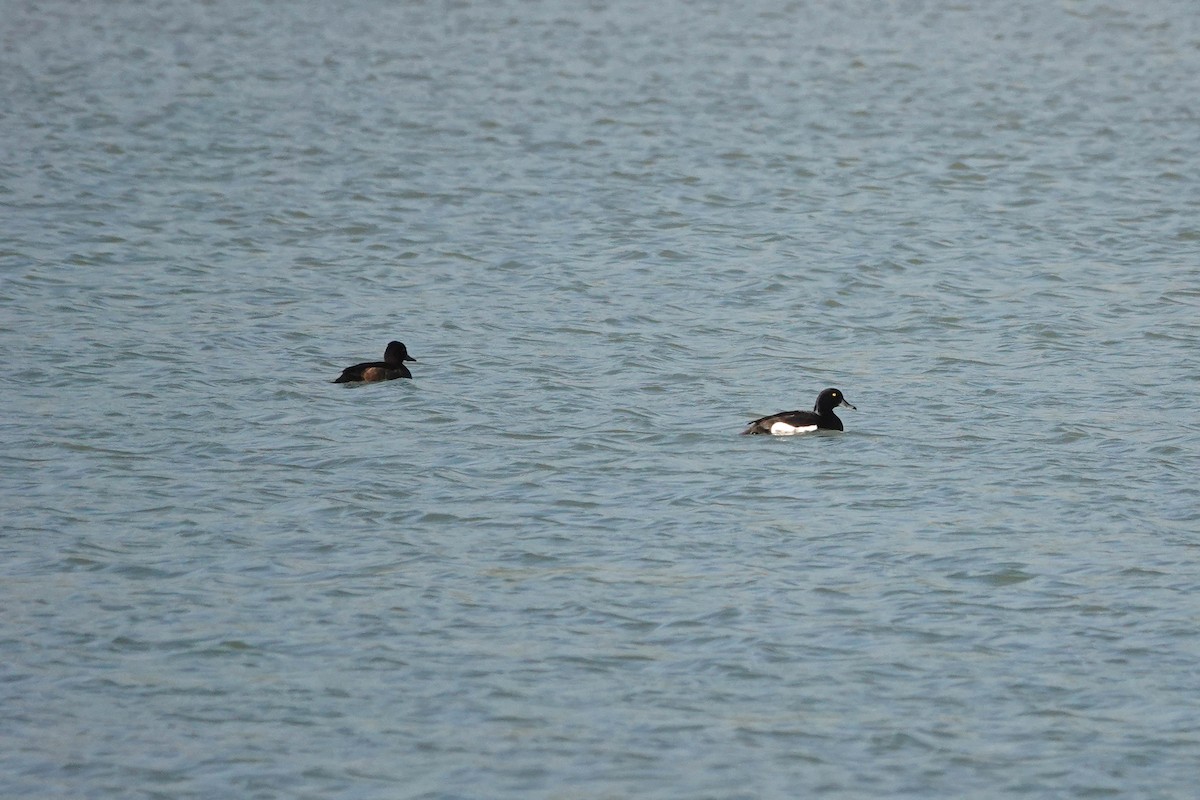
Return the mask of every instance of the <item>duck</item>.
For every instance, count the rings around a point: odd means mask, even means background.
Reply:
[[[398,341],[390,341],[386,348],[383,362],[364,362],[346,368],[333,383],[373,382],[403,378],[412,378],[411,373],[403,362],[417,360],[410,356],[404,344]]]
[[[743,435],[765,434],[778,435],[794,435],[820,430],[844,430],[843,423],[832,411],[838,407],[846,407],[856,410],[845,398],[842,392],[835,388],[825,388],[817,397],[813,411],[796,410],[779,413],[754,420],[742,431]]]

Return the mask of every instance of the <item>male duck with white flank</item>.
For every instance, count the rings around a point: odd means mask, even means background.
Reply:
[[[839,389],[827,388],[818,395],[813,411],[797,410],[779,413],[752,421],[742,433],[743,435],[760,434],[783,435],[795,435],[820,430],[844,430],[842,422],[832,411],[837,407],[842,406],[857,410],[847,401]]]
[[[403,361],[417,361],[408,354],[406,347],[401,341],[391,341],[386,348],[383,362],[365,362],[345,368],[334,383],[372,382],[413,377]]]

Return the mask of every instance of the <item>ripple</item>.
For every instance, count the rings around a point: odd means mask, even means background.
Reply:
[[[1195,51],[1174,0],[1115,10],[1020,2],[1013,8],[808,9],[800,27],[778,8],[590,5],[565,15],[557,5],[387,6],[314,10],[130,4],[85,17],[27,4],[7,18],[4,202],[0,337],[10,358],[0,490],[5,498],[3,700],[15,745],[1,761],[13,796],[362,796],[529,795],[742,797],[1030,794],[1185,794],[1192,783],[1196,497],[1194,222],[1188,212]],[[745,419],[808,402],[825,385],[841,386],[858,406],[840,436],[739,437]],[[349,389],[328,384],[348,356],[398,336],[419,356],[413,380]]]

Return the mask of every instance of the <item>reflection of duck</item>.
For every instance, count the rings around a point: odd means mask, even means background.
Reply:
[[[403,361],[417,361],[408,354],[406,347],[401,341],[391,341],[386,348],[383,362],[366,362],[354,365],[344,369],[342,374],[333,382],[337,383],[358,382],[372,382],[402,378],[412,378],[411,373]]]
[[[818,395],[813,411],[794,410],[760,418],[749,423],[743,434],[758,434],[791,435],[824,429],[831,430],[844,430],[841,420],[833,413],[833,409],[840,406],[855,409],[836,388],[827,388]]]

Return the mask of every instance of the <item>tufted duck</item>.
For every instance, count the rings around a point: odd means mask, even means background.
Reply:
[[[836,388],[828,388],[820,392],[812,412],[799,410],[779,413],[752,421],[742,434],[755,434],[792,435],[824,429],[842,431],[843,427],[841,420],[833,413],[833,409],[839,406],[855,409]]]
[[[370,382],[413,377],[403,361],[417,361],[409,355],[404,344],[398,341],[391,341],[387,346],[383,362],[366,362],[347,367],[333,383],[364,382]]]

